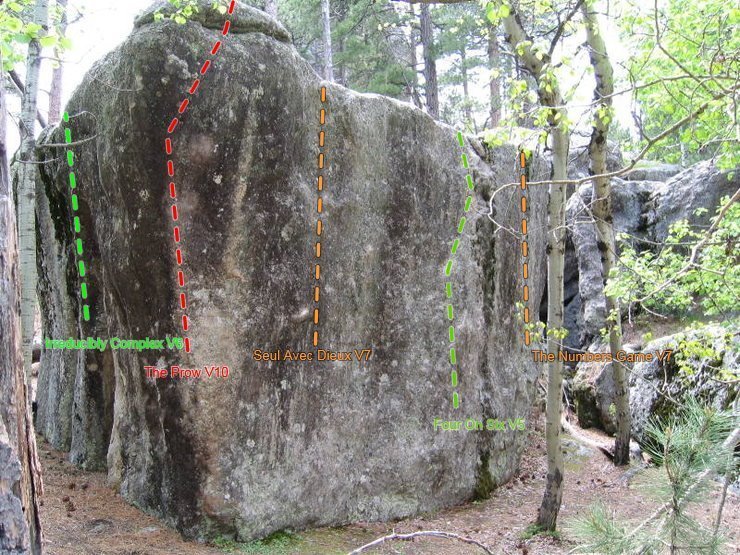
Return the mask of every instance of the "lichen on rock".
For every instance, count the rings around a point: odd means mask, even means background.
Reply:
[[[84,423],[84,437],[110,440],[75,442],[60,434],[56,446],[70,448],[76,461],[105,460],[110,480],[127,500],[162,517],[190,537],[229,533],[246,540],[283,529],[402,517],[459,503],[474,496],[482,475],[488,485],[505,483],[515,472],[526,437],[522,432],[440,433],[431,428],[434,417],[520,418],[529,415],[538,369],[522,342],[514,307],[520,291],[520,249],[516,241],[496,239],[485,196],[510,179],[516,148],[506,145],[482,157],[466,145],[477,194],[455,262],[455,286],[461,405],[457,413],[451,408],[444,268],[467,192],[455,131],[405,103],[375,95],[358,94],[320,79],[265,15],[246,21],[254,12],[240,5],[230,33],[172,138],[193,353],[114,351],[69,370],[67,358],[43,355],[39,392],[47,417],[68,410],[67,419]],[[166,128],[221,30],[206,10],[188,24],[143,16],[129,39],[92,69],[67,106],[77,139],[93,138],[75,147],[83,227],[92,250],[91,323],[72,319],[80,334],[131,338],[181,336],[165,148]],[[321,347],[334,350],[373,349],[369,362],[257,362],[254,349],[311,351],[312,321],[304,317],[311,305],[315,240],[318,118],[321,86],[327,87],[327,139],[323,221]],[[52,287],[43,289],[44,303],[55,308],[45,323],[46,335],[71,328],[62,321],[77,302],[68,295],[70,245],[59,241],[50,223],[42,237],[42,270]],[[540,300],[544,284],[545,208],[530,215],[530,296]],[[229,378],[188,380],[146,378],[145,367],[227,365]],[[68,171],[54,149],[45,149],[44,190],[65,190]],[[518,210],[502,194],[493,205],[500,223],[516,227]],[[540,188],[530,193],[530,204],[545,207],[547,192]],[[544,163],[533,161],[533,178],[544,175]],[[70,213],[60,206],[59,225],[69,224]],[[60,129],[43,140],[62,143]],[[80,379],[57,380],[70,372]],[[69,395],[80,402],[62,406]]]

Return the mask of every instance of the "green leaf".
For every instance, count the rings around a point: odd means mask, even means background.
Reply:
[[[58,42],[58,37],[55,35],[47,35],[40,38],[39,41],[40,45],[45,48],[55,46]]]

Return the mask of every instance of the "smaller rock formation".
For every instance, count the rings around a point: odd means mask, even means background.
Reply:
[[[580,348],[599,336],[600,330],[605,326],[606,306],[603,290],[602,266],[595,227],[589,207],[592,200],[592,185],[588,183],[581,186],[568,202],[566,216],[569,228],[569,245],[573,246],[566,252],[566,256],[572,263],[566,265],[569,270],[565,277],[566,303],[566,317],[565,326],[570,332],[565,344],[570,347]],[[633,237],[638,248],[649,235],[644,209],[659,183],[614,179],[612,186],[612,203],[616,233],[626,233]]]
[[[657,181],[664,182],[681,172],[683,169],[680,165],[674,164],[669,164],[648,161],[640,164],[635,168],[623,175],[624,179],[630,181]]]
[[[615,232],[627,235],[632,246],[637,250],[653,249],[668,236],[669,228],[680,220],[687,220],[692,227],[708,227],[723,197],[732,195],[740,185],[740,178],[737,173],[720,170],[712,161],[705,161],[694,165],[663,182],[635,179],[640,176],[653,177],[670,174],[674,168],[662,165],[652,169],[633,170],[626,176],[628,180],[612,179],[612,201]],[[565,311],[565,326],[570,332],[566,342],[567,347],[584,349],[594,340],[605,325],[606,312],[600,256],[596,239],[596,231],[589,208],[592,198],[592,185],[586,182],[568,201],[566,216],[569,229],[566,257],[568,270],[565,277],[566,304]]]
[[[719,378],[725,370],[736,374],[740,368],[740,351],[732,333],[722,326],[712,325],[701,329],[678,333],[651,341],[640,349],[624,349],[628,351],[654,354],[653,360],[629,365],[630,401],[632,420],[632,436],[639,441],[644,440],[646,426],[652,417],[665,418],[671,416],[684,398],[690,396],[718,409],[728,409],[738,397],[740,390],[737,383],[723,383]],[[614,406],[615,391],[610,364],[582,362],[577,365],[576,373],[572,383],[572,391],[579,424],[584,427],[598,427],[612,434],[616,429],[615,412]],[[701,358],[687,358],[676,351],[683,342],[698,342],[708,346],[715,355]],[[600,343],[595,343],[588,352],[607,352],[609,348]],[[674,351],[661,360],[655,355],[669,350]]]
[[[694,165],[657,187],[653,196],[654,210],[648,223],[652,226],[652,239],[657,242],[665,241],[671,226],[680,220],[688,220],[692,226],[709,227],[711,218],[716,214],[716,209],[721,203],[722,198],[730,196],[740,187],[740,176],[735,172],[722,171],[711,161],[704,161]]]
[[[699,330],[693,330],[659,338],[645,345],[643,352],[658,352],[667,349],[676,350],[683,341],[697,341],[711,348],[719,358],[710,357],[683,359],[674,355],[664,361],[640,362],[635,364],[630,376],[630,403],[632,418],[632,436],[640,442],[644,439],[646,424],[654,417],[665,418],[672,415],[681,399],[690,396],[717,409],[728,409],[738,397],[740,389],[737,383],[724,384],[717,379],[723,369],[737,374],[740,369],[740,349],[735,336],[722,326],[713,325]]]

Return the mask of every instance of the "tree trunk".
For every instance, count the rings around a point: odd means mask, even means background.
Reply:
[[[61,105],[63,78],[63,63],[59,60],[58,66],[53,69],[51,86],[49,96],[49,101],[48,122],[52,124],[58,123],[61,118]],[[67,22],[67,0],[56,0],[57,6],[61,11],[61,17],[58,30],[61,37],[66,34]],[[56,49],[55,54],[57,58],[61,58],[62,53],[60,49]]]
[[[610,95],[614,92],[613,71],[594,7],[585,2],[581,8],[584,19],[590,59],[596,82],[594,97],[597,106],[589,148],[591,175],[599,175],[607,173],[607,141],[610,121],[613,116],[611,108],[612,103]],[[624,364],[617,361],[617,354],[622,348],[621,313],[618,299],[613,296],[606,295],[607,323],[610,350],[613,362],[611,364],[615,386],[615,401],[617,416],[617,431],[615,439],[614,465],[629,465],[629,449],[631,418],[629,404],[629,387]],[[610,179],[595,177],[593,181],[593,212],[602,264],[603,283],[605,286],[611,271],[616,262],[616,250],[611,199],[611,190]]]
[[[500,51],[495,27],[491,23],[488,26],[488,46],[487,50],[488,56],[488,66],[491,73],[489,82],[490,92],[490,128],[496,127],[499,125],[501,117],[501,85],[500,76],[494,76],[493,72],[498,70],[500,62]]]
[[[555,530],[562,499],[562,486],[564,469],[561,442],[562,384],[562,363],[559,359],[561,341],[557,334],[563,328],[564,294],[565,213],[566,191],[565,185],[550,185],[548,209],[548,258],[547,262],[548,276],[547,284],[548,296],[547,345],[548,353],[555,354],[555,360],[548,363],[548,383],[546,413],[546,436],[548,471],[545,492],[538,512],[537,525],[546,530]],[[569,144],[569,136],[560,126],[551,128],[553,168],[553,180],[567,180],[567,164]]]
[[[5,86],[0,88],[0,338],[0,425],[0,553],[41,553],[42,540],[38,509],[38,498],[41,492],[40,466],[37,455],[34,431],[27,398],[21,346],[20,320],[17,308],[19,304],[18,255],[15,211],[7,162]]]
[[[460,50],[461,62],[461,73],[463,88],[464,113],[467,127],[472,128],[473,132],[477,134],[478,130],[473,117],[469,92],[469,86],[467,68],[467,57],[465,48],[463,46]]]
[[[36,278],[37,274],[36,255],[35,192],[36,167],[33,163],[35,156],[35,119],[37,111],[37,103],[41,57],[41,47],[37,38],[29,41],[26,68],[26,79],[21,108],[19,163],[17,200],[18,204],[18,227],[20,258],[21,292],[21,327],[25,380],[29,385],[31,377],[32,346],[34,327],[34,310],[36,303]],[[34,22],[44,29],[48,27],[48,0],[37,0],[34,15]]]
[[[420,30],[424,61],[425,94],[427,110],[430,115],[435,119],[439,119],[439,99],[436,64],[436,55],[434,45],[432,21],[428,5],[422,3],[420,11]]]
[[[278,11],[277,0],[265,0],[265,12],[269,15],[275,19],[278,19]]]
[[[415,106],[419,108],[423,107],[419,93],[418,64],[417,48],[416,27],[415,28],[416,15],[413,2],[409,4],[410,26],[410,63],[412,71],[412,81],[410,85],[410,95]]]
[[[561,332],[563,328],[564,298],[565,209],[566,195],[566,186],[551,184],[549,190],[548,215],[548,282],[548,307],[547,340],[548,353],[554,356],[554,360],[548,363],[548,382],[546,416],[546,435],[548,470],[545,490],[537,518],[537,524],[541,529],[555,530],[562,499],[562,489],[564,470],[560,439],[562,404],[562,363],[559,356],[561,345]],[[552,181],[566,180],[567,176],[567,165],[569,145],[569,136],[562,123],[567,119],[564,108],[555,108],[564,104],[557,81],[552,79],[543,84],[545,78],[544,67],[551,63],[550,57],[532,51],[533,42],[522,27],[519,15],[512,9],[511,14],[502,19],[506,35],[506,39],[525,69],[532,75],[537,83],[540,105],[552,108],[547,115],[552,148]]]
[[[331,35],[331,25],[330,4],[330,0],[321,0],[322,17],[323,25],[324,59],[324,78],[328,81],[334,81],[333,68],[332,40]]]

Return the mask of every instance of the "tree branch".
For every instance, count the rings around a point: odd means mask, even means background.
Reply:
[[[21,95],[25,94],[25,88],[23,82],[20,77],[15,70],[8,71],[11,81]],[[37,109],[36,116],[37,120],[43,129],[48,125],[46,120]]]
[[[493,552],[483,544],[475,540],[452,533],[443,531],[420,531],[406,534],[401,534],[393,533],[379,538],[352,551],[347,555],[356,555],[383,544],[390,541],[412,541],[417,537],[435,537],[454,540],[479,547],[482,550],[489,555],[493,555]]]
[[[665,512],[673,507],[673,502],[666,502],[652,513],[651,515],[629,533],[625,539],[632,538],[642,529],[657,519]],[[677,502],[680,507],[683,501],[693,493],[703,480],[707,478],[714,470],[710,468],[702,472],[694,483],[688,488],[683,496]],[[723,443],[722,447],[729,450],[733,450],[740,440],[740,428],[736,428],[727,438]]]
[[[630,164],[618,170],[600,175],[594,175],[583,178],[575,179],[550,180],[529,182],[527,186],[552,185],[580,185],[587,182],[591,182],[595,178],[605,178],[618,177],[632,170],[640,160],[642,160],[655,144],[661,141],[676,131],[687,123],[700,115],[709,107],[711,103],[725,96],[725,93],[719,93],[700,105],[697,109],[666,129],[656,136],[648,139],[644,148],[632,159]],[[740,88],[740,85],[731,90],[736,93]],[[517,186],[518,182],[512,182],[507,186]]]

